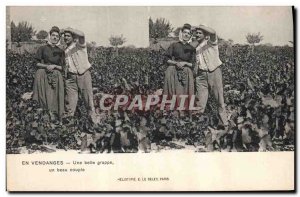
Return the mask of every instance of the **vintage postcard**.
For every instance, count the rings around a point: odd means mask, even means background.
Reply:
[[[201,191],[295,191],[295,80],[294,7],[206,7],[202,6],[176,7],[147,6],[142,7],[68,6],[6,6],[6,150],[7,192],[26,191]]]

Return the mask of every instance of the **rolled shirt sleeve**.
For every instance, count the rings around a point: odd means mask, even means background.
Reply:
[[[216,38],[215,41],[211,40],[211,38],[209,38],[208,43],[210,45],[214,45],[212,46],[218,45],[218,38],[216,34],[215,35]]]

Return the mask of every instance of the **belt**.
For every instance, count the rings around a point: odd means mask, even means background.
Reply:
[[[85,71],[85,72],[81,74],[77,73],[68,72],[68,74],[72,75],[76,75],[81,76],[85,74],[86,72],[90,70],[90,68]]]
[[[68,72],[69,75],[79,75],[80,76],[84,74],[85,73],[81,74],[77,73]]]
[[[200,69],[198,70],[198,74],[201,74],[199,73],[204,72],[211,73],[218,69],[221,65],[217,67],[213,70],[204,70]]]

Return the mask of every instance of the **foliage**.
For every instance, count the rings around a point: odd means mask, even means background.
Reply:
[[[254,52],[254,48],[255,44],[256,44],[260,43],[263,39],[263,37],[260,33],[260,32],[256,33],[249,33],[246,35],[246,39],[247,41],[251,46],[251,50],[252,54]]]
[[[168,36],[173,30],[173,29],[169,21],[168,21],[164,18],[159,18],[155,20],[155,23],[150,17],[149,19],[149,37],[152,38],[156,39],[159,38],[164,38]]]
[[[36,32],[32,26],[31,24],[26,21],[19,22],[18,25],[15,25],[15,24],[12,20],[11,25],[11,38],[12,42],[23,42],[30,41],[32,37],[33,36],[34,36]]]
[[[124,38],[122,34],[119,36],[111,36],[109,39],[110,44],[115,47],[121,46],[122,45],[126,42],[126,38]]]
[[[259,43],[263,40],[263,37],[260,33],[260,32],[256,33],[248,33],[246,36],[247,42],[252,45]]]
[[[181,29],[181,27],[177,27],[174,31],[174,34],[177,38],[179,35],[179,33]]]
[[[48,35],[48,32],[44,30],[40,30],[36,35],[37,39],[43,40],[41,39],[46,39]]]
[[[90,55],[90,58],[93,59],[95,55],[95,51],[97,46],[97,43],[94,41],[90,41],[92,42],[87,42],[86,46],[87,44],[87,50]]]
[[[119,48],[119,56],[112,56],[114,48],[99,47],[95,49],[94,56],[91,60],[93,67],[91,71],[94,93],[94,99],[98,123],[93,126],[87,118],[86,111],[81,99],[74,118],[64,118],[61,123],[49,112],[41,109],[30,97],[32,90],[35,68],[35,63],[34,55],[29,54],[19,55],[7,50],[6,59],[7,70],[6,87],[7,92],[6,103],[6,144],[8,153],[43,151],[50,152],[56,149],[79,149],[83,141],[83,134],[87,134],[87,143],[89,147],[102,152],[130,152],[169,149],[179,149],[191,146],[200,151],[279,151],[294,150],[295,121],[294,116],[295,105],[294,96],[295,84],[294,52],[292,47],[276,47],[268,48],[258,45],[254,54],[248,54],[248,46],[233,45],[233,54],[235,58],[230,59],[222,65],[224,88],[224,95],[230,120],[230,132],[221,136],[217,127],[216,118],[217,105],[213,100],[209,99],[207,109],[202,116],[195,114],[190,117],[186,116],[181,117],[177,112],[170,113],[135,111],[125,113],[121,111],[100,111],[99,100],[103,94],[127,94],[134,95],[138,94],[147,95],[152,94],[162,87],[164,79],[164,72],[167,67],[163,50],[157,51],[146,49],[137,49]],[[220,54],[221,61],[225,59],[226,48],[220,47]],[[117,131],[115,126],[119,120],[122,130]],[[166,122],[165,126],[161,122]]]
[[[110,44],[115,47],[116,53],[117,56],[118,54],[118,46],[119,46],[123,45],[126,41],[126,37],[125,39],[122,34],[119,36],[111,36],[109,39]]]

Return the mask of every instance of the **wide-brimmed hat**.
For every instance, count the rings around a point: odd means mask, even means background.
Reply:
[[[73,34],[74,32],[73,28],[69,27],[66,28],[61,30],[62,35],[63,34],[68,32],[69,33]]]
[[[201,30],[206,32],[206,28],[205,30],[206,25],[202,24],[201,24],[197,26],[195,26],[195,30]]]

